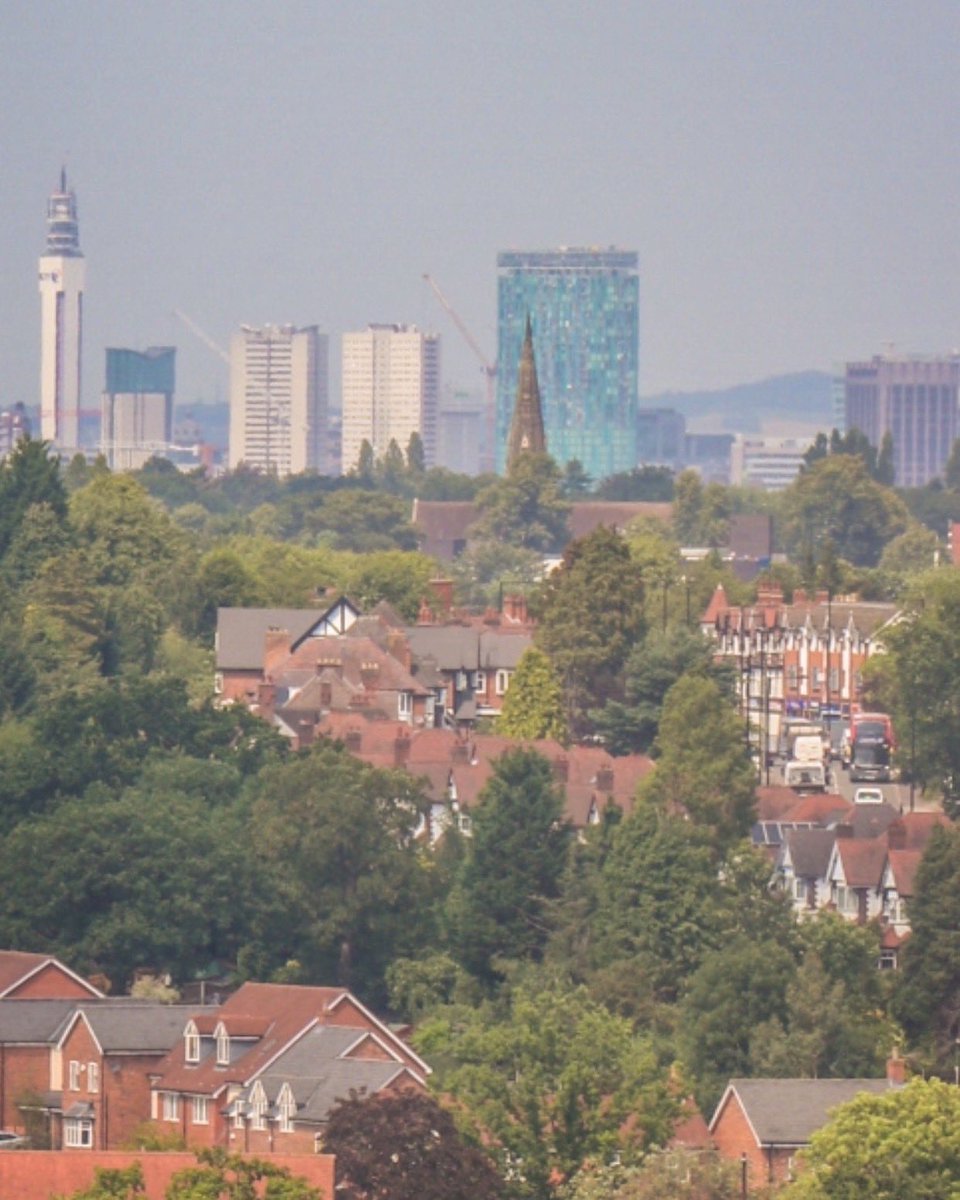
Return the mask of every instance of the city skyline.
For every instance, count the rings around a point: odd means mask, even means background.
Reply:
[[[182,398],[226,399],[224,365],[170,316],[179,307],[223,346],[239,323],[316,322],[332,338],[373,321],[415,323],[445,337],[445,380],[482,390],[480,365],[421,278],[432,271],[488,358],[496,352],[496,254],[512,247],[617,244],[640,251],[641,395],[715,387],[867,357],[890,341],[901,351],[941,354],[957,343],[960,278],[953,214],[960,196],[960,168],[948,152],[960,127],[951,53],[960,32],[960,9],[939,0],[884,10],[871,3],[733,5],[722,3],[600,5],[589,16],[565,0],[544,14],[494,0],[480,9],[364,3],[329,10],[292,0],[266,28],[249,0],[192,7],[183,0],[145,11],[11,1],[0,15],[8,91],[18,99],[0,114],[5,163],[0,241],[0,405],[38,402],[35,263],[40,209],[62,160],[82,200],[88,275],[84,318],[87,362],[98,363],[107,345],[177,344]],[[83,405],[94,408],[101,381],[87,372]]]

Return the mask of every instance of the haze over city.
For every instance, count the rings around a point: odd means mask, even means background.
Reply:
[[[177,344],[179,399],[226,399],[226,368],[170,315],[180,307],[222,345],[242,322],[318,323],[336,347],[341,332],[375,321],[410,321],[442,333],[444,381],[481,388],[478,364],[422,280],[433,273],[491,358],[496,354],[496,253],[511,247],[618,245],[640,253],[640,393],[724,386],[876,353],[891,342],[900,351],[943,351],[957,346],[960,279],[956,231],[960,169],[955,153],[960,123],[953,50],[960,34],[960,8],[933,0],[896,7],[871,4],[601,3],[588,12],[575,3],[458,5],[185,3],[56,5],[15,0],[0,11],[5,103],[0,110],[3,222],[0,244],[0,403],[37,403],[39,338],[36,262],[43,243],[45,203],[65,161],[78,201],[86,261],[84,401],[94,405],[103,385],[103,347]]]

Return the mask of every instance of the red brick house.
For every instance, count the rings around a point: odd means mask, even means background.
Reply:
[[[234,1151],[300,1153],[318,1149],[327,1115],[336,1100],[362,1088],[371,1093],[407,1088],[423,1089],[430,1069],[408,1046],[344,989],[249,983],[241,987],[216,1013],[200,1013],[186,1020],[178,1043],[158,1066],[151,1080],[151,1118],[160,1128],[181,1134],[189,1146],[222,1146]]]
[[[52,1109],[51,1140],[53,1148],[112,1150],[125,1146],[136,1128],[149,1117],[151,1096],[150,1075],[182,1036],[185,1020],[192,1009],[166,1004],[128,1000],[76,1008],[65,1022],[53,1052],[53,1087],[59,1083],[60,1103]]]
[[[882,1093],[903,1083],[903,1062],[898,1059],[890,1061],[887,1079],[735,1079],[730,1081],[719,1103],[709,1127],[713,1141],[722,1157],[746,1164],[748,1188],[754,1190],[781,1183],[792,1177],[797,1154],[808,1145],[813,1134],[827,1122],[833,1109],[863,1092]]]
[[[79,1000],[102,997],[103,993],[91,983],[51,956],[21,951],[3,950],[0,954],[0,999],[72,998]]]

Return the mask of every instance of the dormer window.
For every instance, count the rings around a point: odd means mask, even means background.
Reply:
[[[199,1062],[200,1056],[200,1039],[198,1030],[194,1022],[190,1021],[187,1026],[184,1033],[185,1062],[189,1064],[194,1064]]]
[[[249,1099],[249,1107],[252,1120],[252,1126],[254,1130],[264,1130],[266,1125],[267,1099],[261,1083],[257,1081],[251,1091]]]
[[[293,1119],[296,1113],[296,1102],[291,1089],[288,1083],[284,1083],[277,1100],[277,1107],[279,1119],[279,1128],[281,1132],[288,1133],[293,1131]]]
[[[228,1032],[222,1022],[216,1027],[216,1059],[217,1065],[225,1066],[230,1064],[230,1041]]]

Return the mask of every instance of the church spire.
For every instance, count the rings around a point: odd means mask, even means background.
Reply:
[[[546,451],[546,444],[536,366],[533,348],[531,319],[528,313],[524,340],[519,368],[516,402],[509,435],[507,451],[507,468],[512,468],[521,454],[525,452],[542,453]]]

